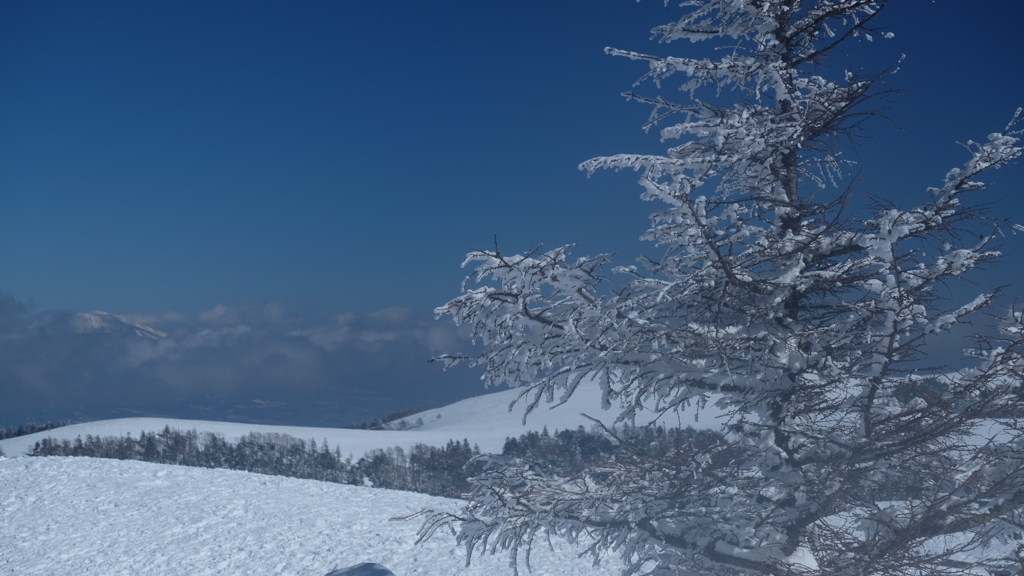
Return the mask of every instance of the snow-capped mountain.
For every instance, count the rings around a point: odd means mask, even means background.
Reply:
[[[165,333],[140,323],[135,322],[126,317],[99,311],[89,313],[77,313],[68,318],[68,325],[71,330],[77,333],[101,333],[117,335],[133,335],[139,338],[155,340],[166,337]]]

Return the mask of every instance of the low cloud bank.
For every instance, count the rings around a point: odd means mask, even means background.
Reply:
[[[478,372],[467,369],[445,371],[428,360],[442,352],[468,351],[470,343],[450,324],[407,309],[391,308],[367,314],[344,313],[331,317],[312,317],[275,302],[259,306],[235,307],[219,304],[191,319],[173,312],[150,315],[116,315],[100,312],[34,311],[11,297],[0,297],[0,424],[13,425],[59,419],[83,420],[132,416],[161,416],[323,426],[341,426],[370,420],[397,411],[451,402],[483,392]]]

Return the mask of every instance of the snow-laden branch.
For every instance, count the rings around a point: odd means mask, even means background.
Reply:
[[[992,288],[965,295],[954,287],[997,258],[1005,222],[993,218],[975,201],[984,174],[1021,157],[1019,111],[1004,130],[964,146],[969,158],[909,209],[878,198],[872,211],[852,209],[856,187],[834,142],[861,133],[881,77],[842,73],[827,79],[818,64],[841,44],[881,35],[871,28],[886,0],[689,0],[681,19],[653,31],[662,40],[712,41],[724,48],[716,58],[667,57],[610,49],[610,53],[646,63],[650,69],[628,96],[653,107],[650,123],[671,146],[663,155],[622,154],[586,160],[581,170],[632,169],[640,172],[642,199],[659,204],[643,237],[661,249],[661,257],[612,268],[610,254],[569,260],[569,247],[511,257],[488,251],[471,252],[465,264],[473,268],[462,295],[436,310],[470,329],[485,352],[469,358],[452,354],[441,359],[484,366],[487,385],[521,386],[526,410],[571,396],[587,379],[598,382],[606,408],[617,410],[620,422],[644,412],[667,413],[686,406],[713,403],[728,416],[716,440],[684,446],[659,458],[625,457],[576,477],[548,477],[515,460],[492,460],[464,514],[430,516],[425,532],[453,524],[467,548],[516,553],[547,533],[585,543],[597,557],[616,550],[630,574],[990,574],[1024,565],[1005,543],[1024,523],[1024,393],[1024,362],[1018,352],[1024,340],[1024,314],[1011,310],[998,333],[981,333],[969,354],[978,364],[952,368],[931,346],[994,306],[1001,291]],[[692,98],[686,105],[639,93],[649,79],[657,89],[673,82]],[[982,559],[980,549],[1001,543],[1003,553]]]

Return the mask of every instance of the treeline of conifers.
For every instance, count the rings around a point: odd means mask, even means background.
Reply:
[[[408,450],[399,447],[372,451],[355,461],[350,457],[344,457],[337,448],[332,451],[326,442],[306,441],[285,434],[251,433],[234,443],[227,442],[220,434],[176,430],[166,427],[159,433],[142,433],[138,436],[110,437],[87,436],[73,441],[47,438],[37,442],[31,454],[35,456],[78,456],[133,460],[207,468],[221,468],[355,485],[364,485],[450,496],[456,495],[468,488],[464,467],[480,451],[465,441],[450,441],[444,448],[419,444]]]
[[[31,423],[20,425],[16,428],[0,426],[0,440],[27,435],[39,432],[46,431],[69,425],[69,421],[59,421],[55,422],[47,422],[43,424],[39,424]]]
[[[407,451],[399,447],[373,450],[357,460],[342,456],[337,448],[331,450],[326,442],[306,441],[282,434],[251,433],[236,443],[229,443],[221,435],[177,430],[166,427],[160,432],[121,437],[101,437],[89,435],[72,441],[47,438],[36,443],[32,456],[81,456],[132,460],[210,468],[221,468],[355,485],[362,485],[419,492],[433,495],[457,497],[469,491],[468,479],[482,471],[484,463],[475,459],[481,451],[467,441],[450,441],[444,448],[418,444]],[[638,448],[649,454],[665,453],[708,433],[688,429],[630,426],[617,430],[614,440],[602,431],[564,430],[551,435],[546,429],[506,440],[502,454],[527,460],[546,473],[573,474],[612,458],[627,445],[634,453]]]
[[[44,424],[39,424],[31,423],[20,425],[16,428],[0,426],[0,440],[42,432],[69,425],[69,421],[59,421],[55,422],[47,422]],[[5,456],[4,450],[0,449],[0,457]]]

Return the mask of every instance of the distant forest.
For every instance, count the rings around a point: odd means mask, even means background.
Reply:
[[[32,434],[66,426],[71,423],[67,421],[57,421],[55,422],[47,422],[43,424],[39,424],[31,423],[20,425],[16,428],[0,426],[0,440]],[[5,456],[4,450],[0,449],[0,457]]]
[[[221,468],[355,485],[363,485],[421,492],[435,495],[456,496],[467,489],[465,465],[480,451],[465,440],[461,443],[451,440],[444,448],[418,444],[408,451],[398,447],[371,451],[357,461],[342,456],[338,450],[330,450],[326,442],[319,443],[314,439],[307,441],[283,434],[251,433],[236,443],[229,443],[219,434],[182,431],[166,427],[159,433],[142,433],[137,437],[101,437],[89,435],[72,441],[47,438],[37,442],[31,454],[35,456],[79,456],[133,460],[207,468]]]
[[[437,496],[458,497],[469,492],[468,478],[480,474],[485,464],[479,449],[467,441],[450,441],[444,448],[417,444],[408,451],[399,447],[372,451],[355,461],[313,439],[306,441],[282,434],[251,433],[233,445],[217,434],[177,430],[166,427],[162,432],[120,437],[98,437],[90,435],[70,441],[47,438],[36,443],[32,456],[80,456],[134,460],[208,468],[222,468],[347,484],[420,492]],[[605,431],[580,429],[559,431],[552,436],[546,429],[506,440],[501,456],[521,459],[545,474],[574,475],[589,467],[621,457],[644,457],[666,454],[692,442],[711,441],[720,437],[715,433],[690,429],[627,426],[616,430],[614,439]]]
[[[47,422],[43,424],[38,424],[32,423],[20,425],[16,428],[0,426],[0,440],[27,435],[50,430],[57,428],[66,426],[71,423],[67,421],[58,421],[56,422]]]

